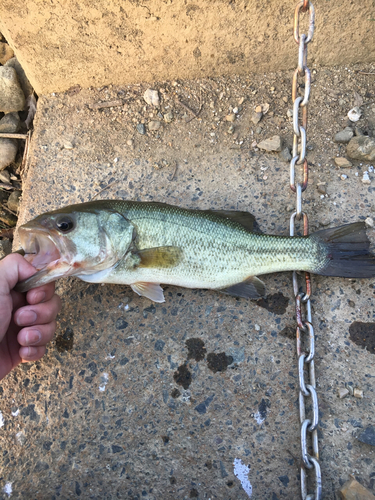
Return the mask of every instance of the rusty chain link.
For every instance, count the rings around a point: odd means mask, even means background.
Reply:
[[[301,293],[296,272],[293,272],[293,287],[296,305],[298,370],[300,390],[299,395],[299,402],[301,442],[301,495],[303,500],[320,500],[322,495],[321,472],[320,468],[317,430],[319,415],[314,363],[315,347],[315,340],[311,314],[311,281],[309,273],[305,273],[305,291]],[[294,18],[294,39],[299,46],[298,57],[298,64],[293,76],[292,88],[293,110],[293,157],[290,164],[290,187],[296,194],[296,210],[290,218],[290,236],[294,236],[296,220],[303,222],[303,235],[308,236],[308,215],[302,211],[302,194],[308,186],[308,163],[305,157],[306,151],[307,113],[311,84],[311,73],[307,66],[307,47],[313,36],[314,32],[315,15],[314,8],[309,0],[303,0],[296,7]],[[308,11],[309,21],[308,35],[299,33],[300,14]],[[301,165],[301,181],[296,181],[296,165]],[[299,79],[303,79],[303,96],[298,95],[299,87]],[[306,417],[306,404],[308,403],[310,416]],[[313,493],[307,493],[312,490],[310,482],[313,484]]]

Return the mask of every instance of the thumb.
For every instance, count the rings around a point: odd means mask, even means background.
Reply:
[[[15,253],[7,256],[2,260],[0,262],[0,297],[3,296],[8,295],[18,282],[27,278],[31,276],[36,273],[36,269],[25,259],[19,254]]]

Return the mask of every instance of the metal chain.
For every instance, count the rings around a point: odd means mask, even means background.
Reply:
[[[299,397],[300,422],[301,426],[301,495],[303,500],[320,500],[322,495],[321,473],[319,457],[317,429],[319,416],[314,364],[315,340],[311,314],[311,281],[309,273],[305,273],[305,291],[301,293],[296,272],[293,272],[293,285],[296,307],[297,333],[297,346],[299,381],[300,388]],[[296,194],[296,210],[290,218],[290,236],[294,236],[296,220],[303,222],[303,235],[308,236],[308,216],[302,209],[302,194],[308,186],[308,163],[305,157],[306,151],[307,113],[311,83],[311,73],[307,66],[307,47],[313,36],[315,17],[314,8],[309,0],[303,0],[296,7],[294,19],[294,39],[299,46],[298,57],[298,66],[294,73],[292,88],[293,110],[293,157],[290,164],[290,187]],[[299,33],[299,26],[300,14],[308,11],[309,19],[308,35]],[[296,164],[301,166],[301,180],[296,182]],[[303,81],[304,88],[302,97],[298,95],[299,79]],[[313,493],[308,493],[310,482],[314,484]],[[306,408],[308,404],[310,416],[306,416]],[[308,371],[307,380],[305,377]]]

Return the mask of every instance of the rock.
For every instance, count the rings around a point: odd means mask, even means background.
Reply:
[[[9,59],[5,65],[5,67],[10,67],[14,68],[17,73],[18,79],[23,92],[25,96],[26,97],[32,94],[33,92],[33,88],[26,75],[21,65],[18,61],[16,57],[12,57],[14,58]]]
[[[6,170],[2,170],[4,171],[0,171],[0,182],[6,183],[10,184],[10,175],[8,171]]]
[[[0,64],[3,65],[10,59],[13,58],[14,54],[13,50],[11,48],[8,44],[4,42],[0,42]]]
[[[348,143],[350,140],[354,135],[354,133],[351,127],[346,127],[345,129],[337,133],[334,137],[334,141],[338,143]]]
[[[7,239],[2,239],[4,240],[0,240],[0,259],[4,258],[5,256],[10,254],[11,252],[12,254],[12,243]]]
[[[291,161],[292,157],[292,156],[288,147],[285,147],[279,154],[279,158],[283,161],[287,162]]]
[[[20,196],[21,198],[22,192],[17,190],[12,192],[8,199],[7,205],[10,210],[16,213],[17,213],[20,201]]]
[[[16,217],[8,211],[7,211],[0,209],[0,222],[2,222],[8,226],[10,227],[14,227],[16,225],[17,221],[17,217]]]
[[[357,389],[359,388],[354,388],[353,394],[355,398],[362,399],[363,397],[363,390]]]
[[[240,110],[240,108],[238,107],[234,107],[232,111],[233,111],[234,114],[238,114]]]
[[[64,148],[68,150],[72,150],[74,147],[72,143],[73,142],[67,141],[65,142],[64,143]]]
[[[352,167],[352,163],[350,161],[343,157],[335,157],[334,159],[335,165],[341,168],[348,168]]]
[[[147,134],[146,133],[145,125],[141,123],[140,123],[138,124],[137,124],[136,128],[139,134],[143,135]]]
[[[363,174],[362,181],[363,184],[367,185],[371,184],[371,180],[370,179],[367,171],[366,170]]]
[[[339,388],[338,391],[338,395],[340,399],[342,399],[346,397],[349,393],[348,389],[344,388]]]
[[[4,169],[13,162],[15,161],[16,156],[18,148],[17,141],[14,139],[0,138],[0,171]]]
[[[254,112],[251,118],[251,121],[256,125],[260,122],[263,116],[263,114],[260,110],[260,112]]]
[[[230,114],[225,117],[226,121],[230,122],[234,122],[236,118],[236,114],[232,113]]]
[[[261,128],[263,127],[258,126],[257,128],[256,126],[255,133],[259,135],[260,134],[261,134],[263,129]]]
[[[338,495],[341,500],[375,500],[374,495],[368,490],[353,478],[350,478],[338,491]]]
[[[349,177],[345,174],[343,174],[339,177],[343,180],[345,180]]]
[[[14,113],[9,113],[4,116],[0,121],[0,133],[16,133],[19,127],[20,120],[17,112],[12,112]]]
[[[5,113],[21,111],[24,109],[25,103],[25,97],[23,92],[20,86],[16,71],[15,69],[10,67],[2,66],[0,69],[0,111]]]
[[[227,132],[229,134],[233,134],[235,130],[235,127],[232,125],[230,125]]]
[[[171,123],[174,117],[172,111],[169,112],[164,115],[164,121],[167,123]]]
[[[317,184],[317,189],[319,193],[323,195],[327,194],[326,187],[326,183],[324,182],[322,182]]]
[[[134,148],[134,141],[132,139],[128,139],[127,141],[127,145],[132,148]]]
[[[348,117],[351,122],[357,122],[360,118],[362,114],[362,113],[359,107],[357,106],[353,107],[348,113]]]
[[[293,111],[292,109],[288,109],[286,115],[287,113],[287,116],[288,118],[292,118],[293,116]]]
[[[375,426],[370,425],[362,432],[357,437],[358,440],[366,444],[368,444],[372,446],[375,446]]]
[[[371,217],[367,217],[369,218],[366,218],[365,223],[367,227],[372,228],[374,227],[374,221]]]
[[[264,140],[257,144],[257,146],[261,149],[268,151],[273,151],[280,152],[282,149],[282,144],[280,136],[274,136],[272,137]]]
[[[351,139],[347,146],[347,150],[346,151],[349,158],[367,161],[371,161],[375,160],[375,139],[367,136],[356,136]]]
[[[149,131],[157,131],[159,130],[161,126],[161,122],[159,121],[151,121],[148,123],[148,127]]]
[[[157,90],[147,89],[143,97],[147,104],[155,106],[159,106],[159,96]]]

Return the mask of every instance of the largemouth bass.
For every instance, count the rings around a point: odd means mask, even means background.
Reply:
[[[19,291],[25,291],[65,276],[75,276],[89,283],[109,283],[130,285],[135,292],[156,302],[165,302],[161,284],[177,285],[182,287],[212,289],[236,296],[254,299],[265,295],[265,285],[256,275],[283,271],[300,270],[322,275],[358,278],[375,276],[375,256],[369,252],[370,244],[366,234],[365,224],[361,222],[319,231],[307,237],[289,237],[265,235],[253,231],[254,217],[247,212],[190,210],[155,202],[136,202],[116,200],[101,200],[70,206],[41,215],[19,228],[19,238],[27,259],[39,272],[16,285]]]

